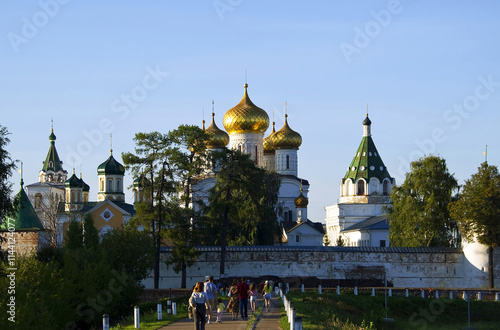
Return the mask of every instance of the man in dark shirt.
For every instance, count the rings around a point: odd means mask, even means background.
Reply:
[[[244,276],[243,278],[242,276],[240,284],[237,287],[239,295],[239,303],[240,315],[243,321],[248,319],[247,307],[248,309],[248,296],[249,286],[246,284]]]

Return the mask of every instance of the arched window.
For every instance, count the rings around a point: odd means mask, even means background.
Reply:
[[[53,166],[53,162],[51,161],[49,161],[49,168],[52,168]]]
[[[359,180],[357,184],[357,195],[364,195],[365,193],[365,189],[364,182],[363,180]]]
[[[237,146],[239,147],[238,148],[239,152],[242,152],[242,148],[241,144]]]
[[[388,195],[388,191],[389,189],[388,185],[388,181],[386,180],[384,180],[383,185],[383,195]]]
[[[300,241],[300,235],[296,235],[295,239],[296,243],[299,243]]]
[[[114,180],[110,179],[108,181],[108,191],[113,191],[113,181]]]
[[[41,208],[42,206],[42,195],[39,193],[38,192],[35,196],[35,208]]]
[[[119,191],[117,192],[121,191],[120,185],[120,181],[121,180],[117,179],[116,184],[116,191]]]
[[[73,190],[71,193],[71,202],[75,202],[75,193]]]
[[[100,191],[104,191],[104,181],[101,177],[100,182]]]
[[[289,169],[290,167],[290,159],[289,155],[286,155],[286,169]]]

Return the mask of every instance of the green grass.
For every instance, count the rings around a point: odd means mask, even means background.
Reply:
[[[188,316],[187,308],[188,296],[184,297],[179,297],[172,300],[176,302],[177,310],[177,315],[167,314],[167,304],[168,298],[161,299],[157,302],[152,302],[144,303],[139,305],[140,309],[140,329],[155,330],[182,319]],[[121,322],[115,326],[110,328],[111,330],[126,329],[134,329],[134,315],[130,315]],[[157,320],[157,303],[162,301],[162,320]]]
[[[460,299],[441,299],[413,297],[388,297],[388,306],[387,317],[395,319],[393,324],[383,323],[382,319],[386,316],[384,296],[377,296],[345,294],[338,297],[335,293],[326,292],[322,295],[312,292],[290,291],[288,295],[292,302],[298,316],[302,317],[303,329],[413,329],[459,329],[467,326],[467,302]],[[471,301],[471,325],[479,329],[500,329],[500,320],[498,311],[500,307],[500,303],[493,301]],[[281,323],[283,329],[290,328],[283,307]]]

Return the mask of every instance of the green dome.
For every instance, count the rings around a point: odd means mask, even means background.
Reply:
[[[83,181],[81,180],[73,173],[71,177],[65,181],[65,187],[68,188],[83,188]]]
[[[125,171],[124,166],[117,161],[116,161],[112,155],[110,155],[110,156],[106,161],[99,165],[97,170],[98,174],[109,174],[124,175]]]

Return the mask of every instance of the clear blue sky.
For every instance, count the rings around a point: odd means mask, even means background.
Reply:
[[[374,141],[391,175],[401,184],[410,161],[430,152],[445,158],[449,168],[461,183],[476,171],[483,159],[484,146],[488,143],[488,161],[500,166],[500,148],[497,133],[500,120],[500,3],[496,1],[251,1],[247,0],[193,1],[3,1],[0,5],[0,123],[11,132],[8,148],[13,158],[24,161],[24,179],[27,184],[35,182],[49,146],[50,121],[53,117],[58,151],[69,174],[73,166],[70,156],[81,149],[74,166],[90,186],[92,200],[97,196],[97,166],[109,156],[109,131],[113,132],[114,155],[120,159],[121,152],[132,151],[134,133],[158,130],[165,133],[181,124],[201,124],[203,109],[207,120],[214,100],[217,124],[221,128],[223,114],[241,100],[246,71],[250,98],[270,114],[275,110],[278,129],[283,123],[284,103],[288,101],[289,125],[303,136],[303,143],[299,151],[299,176],[310,181],[309,219],[324,222],[324,207],[335,203],[339,196],[339,184],[361,140],[362,124],[368,103]],[[121,98],[126,94],[135,95],[128,105]],[[17,192],[19,179],[17,172],[13,179]],[[153,80],[150,71],[161,71]],[[94,132],[90,139],[84,132]],[[132,183],[129,175],[125,184]]]

